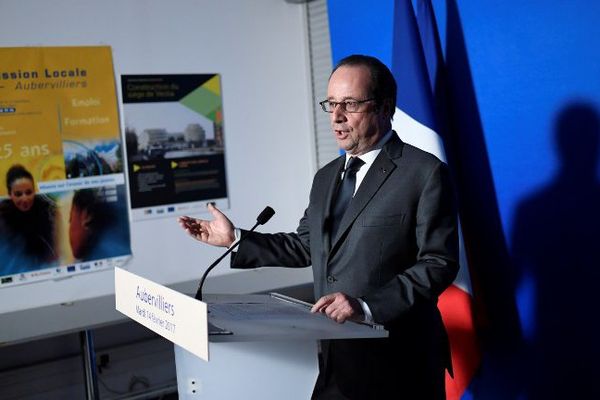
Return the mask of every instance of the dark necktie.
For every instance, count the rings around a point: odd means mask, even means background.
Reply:
[[[340,185],[334,202],[332,206],[331,219],[331,226],[330,237],[332,241],[335,238],[341,221],[348,206],[354,194],[356,181],[356,174],[365,162],[357,157],[351,157],[348,162],[345,170],[343,179]]]

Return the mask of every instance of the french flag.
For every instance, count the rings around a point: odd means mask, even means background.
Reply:
[[[416,15],[411,0],[396,0],[394,4],[392,71],[398,85],[397,107],[392,126],[403,140],[438,157],[442,161],[447,162],[441,134],[444,127],[437,121],[441,111],[437,108],[434,96],[439,67],[442,62],[439,39],[432,7],[430,0],[416,0]],[[460,270],[454,283],[440,297],[438,305],[448,332],[450,341],[454,374],[446,376],[446,400],[456,400],[469,398],[467,389],[480,362],[481,354],[478,345],[472,313],[472,293],[466,257],[461,235]]]

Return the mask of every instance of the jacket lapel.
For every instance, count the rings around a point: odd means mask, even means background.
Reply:
[[[338,158],[327,173],[323,177],[322,183],[319,187],[319,190],[322,190],[324,195],[317,197],[320,199],[320,203],[316,204],[315,209],[320,211],[319,221],[320,223],[320,231],[322,235],[321,241],[325,250],[325,254],[329,254],[330,245],[331,241],[329,229],[327,225],[327,222],[330,216],[331,204],[338,185],[340,180],[341,173],[343,170],[345,163],[345,156],[343,156]]]
[[[393,137],[384,145],[382,150],[377,157],[364,178],[341,221],[336,237],[332,239],[331,243],[330,256],[340,244],[340,240],[369,202],[388,178],[388,177],[396,167],[393,159],[400,157],[402,152],[403,143],[394,131]]]

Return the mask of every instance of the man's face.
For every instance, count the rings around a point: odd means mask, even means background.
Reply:
[[[31,179],[27,178],[19,178],[14,181],[10,187],[10,191],[9,196],[16,208],[23,212],[29,211],[33,205],[35,196],[35,192],[33,183]]]
[[[83,258],[84,253],[89,245],[90,235],[90,231],[88,226],[90,219],[87,211],[83,210],[83,211],[74,206],[71,209],[69,223],[69,239],[73,255],[75,258],[79,259]]]
[[[378,108],[374,100],[360,104],[360,112],[350,113],[344,111],[341,105],[336,107],[330,115],[331,124],[334,135],[339,147],[349,154],[356,156],[368,152],[388,130],[390,118],[383,113],[382,106]],[[371,98],[370,88],[371,76],[368,68],[361,66],[342,66],[335,71],[330,78],[328,86],[328,100],[334,102],[341,102],[350,100],[361,101]]]

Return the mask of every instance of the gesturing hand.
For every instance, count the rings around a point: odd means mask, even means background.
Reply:
[[[311,310],[312,313],[319,312],[324,313],[333,320],[339,323],[343,323],[347,320],[361,320],[364,314],[360,303],[354,298],[340,292],[336,292],[322,297],[315,303]]]
[[[186,216],[179,217],[178,221],[182,228],[188,232],[188,234],[197,240],[214,246],[229,247],[235,240],[234,226],[225,214],[224,214],[213,205],[209,203],[208,209],[214,219],[212,221],[197,219]]]

